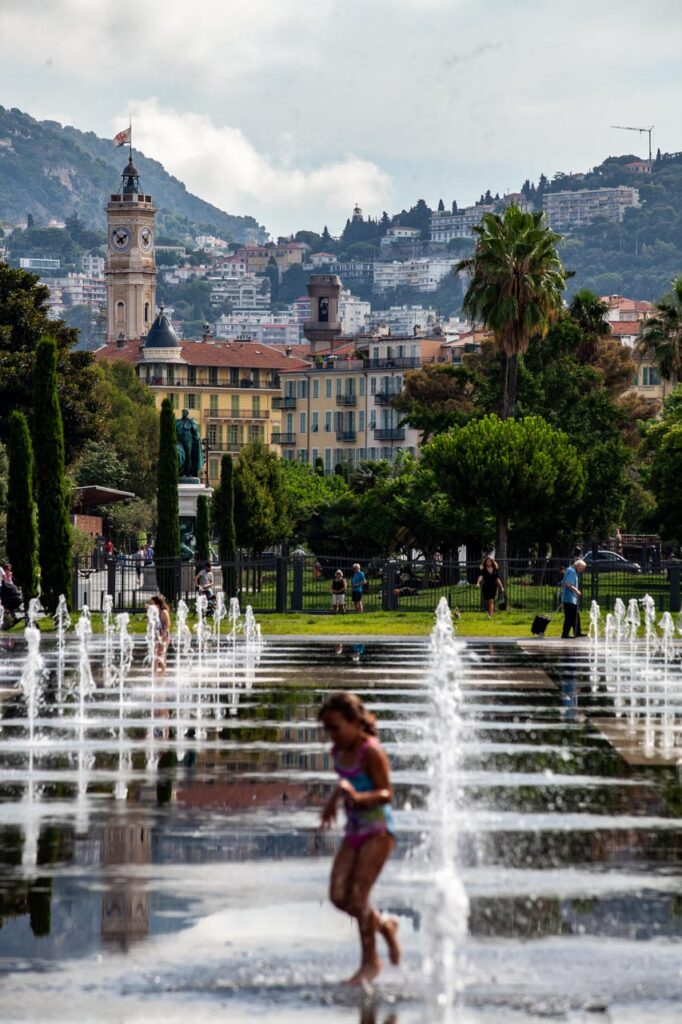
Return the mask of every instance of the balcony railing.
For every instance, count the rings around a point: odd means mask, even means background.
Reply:
[[[294,433],[281,432],[273,431],[271,435],[271,443],[279,445],[291,445],[296,443],[296,434]]]
[[[381,358],[363,359],[364,369],[388,369],[392,368],[401,369],[409,369],[421,367],[421,357],[392,357],[390,358]]]
[[[337,441],[346,442],[354,442],[356,439],[356,430],[336,430],[336,437]]]
[[[267,420],[270,416],[269,410],[265,409],[254,410],[253,408],[236,410],[230,409],[209,409],[207,415],[207,419],[234,420]]]
[[[297,399],[293,396],[277,396],[272,399],[272,408],[274,409],[295,410],[297,406]]]
[[[357,403],[357,397],[355,393],[350,394],[336,394],[336,405],[343,407],[355,407]]]
[[[404,428],[400,427],[391,427],[387,428],[374,428],[374,435],[376,441],[400,441],[404,440],[405,434]]]
[[[149,386],[179,388],[191,390],[196,388],[217,389],[243,389],[268,390],[281,388],[278,380],[269,379],[255,383],[249,379],[243,379],[233,382],[224,382],[213,383],[203,380],[191,382],[186,379],[171,379],[166,376],[153,376],[147,377],[143,376],[139,379]]]
[[[381,406],[387,406],[401,393],[398,391],[378,391],[374,396],[376,405]]]

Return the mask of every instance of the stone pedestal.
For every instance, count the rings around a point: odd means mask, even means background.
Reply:
[[[199,496],[211,497],[213,493],[213,489],[197,480],[181,480],[178,486],[179,504],[179,516],[181,520],[186,519],[196,519],[197,500]]]

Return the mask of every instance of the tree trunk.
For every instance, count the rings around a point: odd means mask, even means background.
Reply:
[[[507,376],[507,409],[505,418],[513,418],[515,413],[515,409],[517,386],[518,362],[518,354],[507,358],[507,365],[508,369]]]
[[[498,563],[500,576],[505,587],[507,587],[508,583],[507,558],[508,560],[508,520],[506,514],[497,514],[496,560]]]

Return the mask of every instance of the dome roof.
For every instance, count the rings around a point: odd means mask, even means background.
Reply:
[[[132,160],[132,155],[131,155],[126,166],[122,172],[123,176],[130,176],[139,177],[139,173],[135,167]]]
[[[160,305],[159,313],[154,321],[144,341],[144,349],[156,348],[159,349],[180,348],[180,342],[178,337],[165,314],[163,305]]]

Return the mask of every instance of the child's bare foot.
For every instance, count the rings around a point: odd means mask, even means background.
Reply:
[[[378,929],[387,944],[391,964],[398,965],[401,959],[401,947],[398,940],[398,935],[399,921],[394,917],[383,917],[382,922]]]
[[[371,983],[377,977],[381,970],[382,964],[378,957],[376,960],[366,964],[362,964],[358,971],[350,978],[344,982],[345,985],[354,986],[362,986]]]

